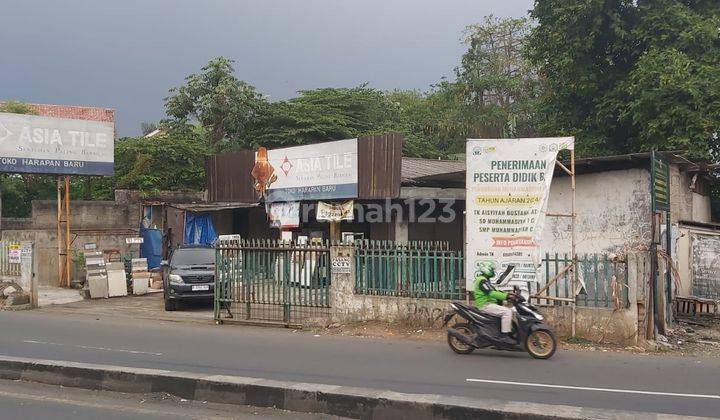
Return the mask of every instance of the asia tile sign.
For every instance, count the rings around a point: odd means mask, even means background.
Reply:
[[[0,172],[35,173],[76,175],[112,175],[114,166],[114,123],[19,114],[0,113]]]
[[[302,146],[268,150],[261,148],[256,154],[256,163],[252,171],[256,191],[269,202],[351,198],[357,197],[358,189],[358,169],[357,138]]]
[[[574,148],[574,137],[564,138],[491,139],[468,139],[466,147],[466,227],[466,269],[468,290],[472,290],[475,274],[481,261],[495,262],[497,272],[502,272],[509,264],[516,265],[513,280],[521,282],[532,282],[537,280],[537,269],[540,263],[540,244],[551,183],[558,151]]]

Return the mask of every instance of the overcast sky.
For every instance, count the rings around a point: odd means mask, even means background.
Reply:
[[[533,0],[255,0],[2,0],[0,7],[0,98],[29,102],[95,106],[116,108],[118,135],[138,135],[142,121],[156,121],[163,117],[163,99],[170,87],[181,84],[185,76],[197,71],[212,57],[221,55],[234,59],[237,76],[255,86],[273,100],[290,98],[297,90],[320,87],[351,87],[366,82],[380,89],[402,88],[424,90],[443,76],[450,77],[463,50],[460,40],[464,26],[483,20],[484,15],[523,16],[532,6]]]

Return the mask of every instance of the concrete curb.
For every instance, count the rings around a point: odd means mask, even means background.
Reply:
[[[420,394],[406,394],[389,391],[329,385],[278,381],[244,377],[200,374],[184,372],[59,361],[0,356],[0,379],[20,380],[96,390],[104,390],[131,393],[169,393],[181,398],[218,403],[264,407],[274,407],[291,411],[328,414],[346,417],[368,419],[453,419],[482,418],[505,419],[675,419],[682,417],[668,415],[581,408],[577,407],[491,400],[482,400],[460,397]]]

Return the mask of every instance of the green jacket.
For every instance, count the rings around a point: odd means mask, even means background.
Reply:
[[[508,294],[497,290],[495,288],[490,280],[482,276],[477,276],[474,285],[474,296],[476,305],[478,308],[482,308],[489,303],[493,303],[500,304],[507,299]]]

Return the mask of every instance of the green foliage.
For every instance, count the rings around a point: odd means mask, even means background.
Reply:
[[[189,120],[195,120],[207,129],[208,140],[213,150],[219,150],[229,143],[234,147],[248,148],[246,132],[248,126],[265,106],[266,102],[255,88],[235,77],[232,60],[222,57],[211,59],[200,73],[187,76],[185,85],[170,90],[171,96],[165,98],[166,113],[178,123],[184,123]]]
[[[460,66],[456,69],[457,79],[456,85],[462,95],[467,109],[462,117],[466,122],[468,134],[474,137],[507,137],[530,136],[534,134],[535,103],[540,91],[540,85],[535,69],[524,55],[527,37],[531,27],[527,19],[499,18],[488,16],[483,23],[467,27],[465,42],[469,49],[463,54]]]
[[[37,111],[31,106],[21,102],[15,101],[7,101],[0,104],[0,112],[23,114],[37,115]]]
[[[275,102],[268,105],[264,114],[258,117],[249,134],[249,141],[253,146],[280,147],[324,141],[352,138],[360,136],[390,132],[400,132],[406,136],[405,151],[408,155],[436,157],[444,154],[424,138],[422,116],[425,111],[425,96],[415,92],[394,92],[388,93],[362,85],[355,88],[329,88],[301,91],[297,97],[284,101]]]
[[[640,0],[586,0],[571,2],[556,0],[537,1],[531,14],[538,22],[530,38],[528,55],[537,66],[548,87],[541,99],[538,111],[543,117],[540,126],[542,133],[550,135],[576,135],[578,139],[578,154],[587,155],[644,151],[654,148],[665,150],[682,150],[693,158],[710,159],[717,154],[720,88],[720,35],[717,29],[720,25],[720,4],[714,1]]]
[[[122,189],[133,189],[149,192],[154,192],[164,190],[201,190],[204,186],[204,179],[205,175],[204,166],[205,157],[210,153],[201,133],[192,126],[172,124],[161,128],[164,132],[150,138],[140,137],[119,139],[116,143],[115,150],[115,173],[113,186]]]

